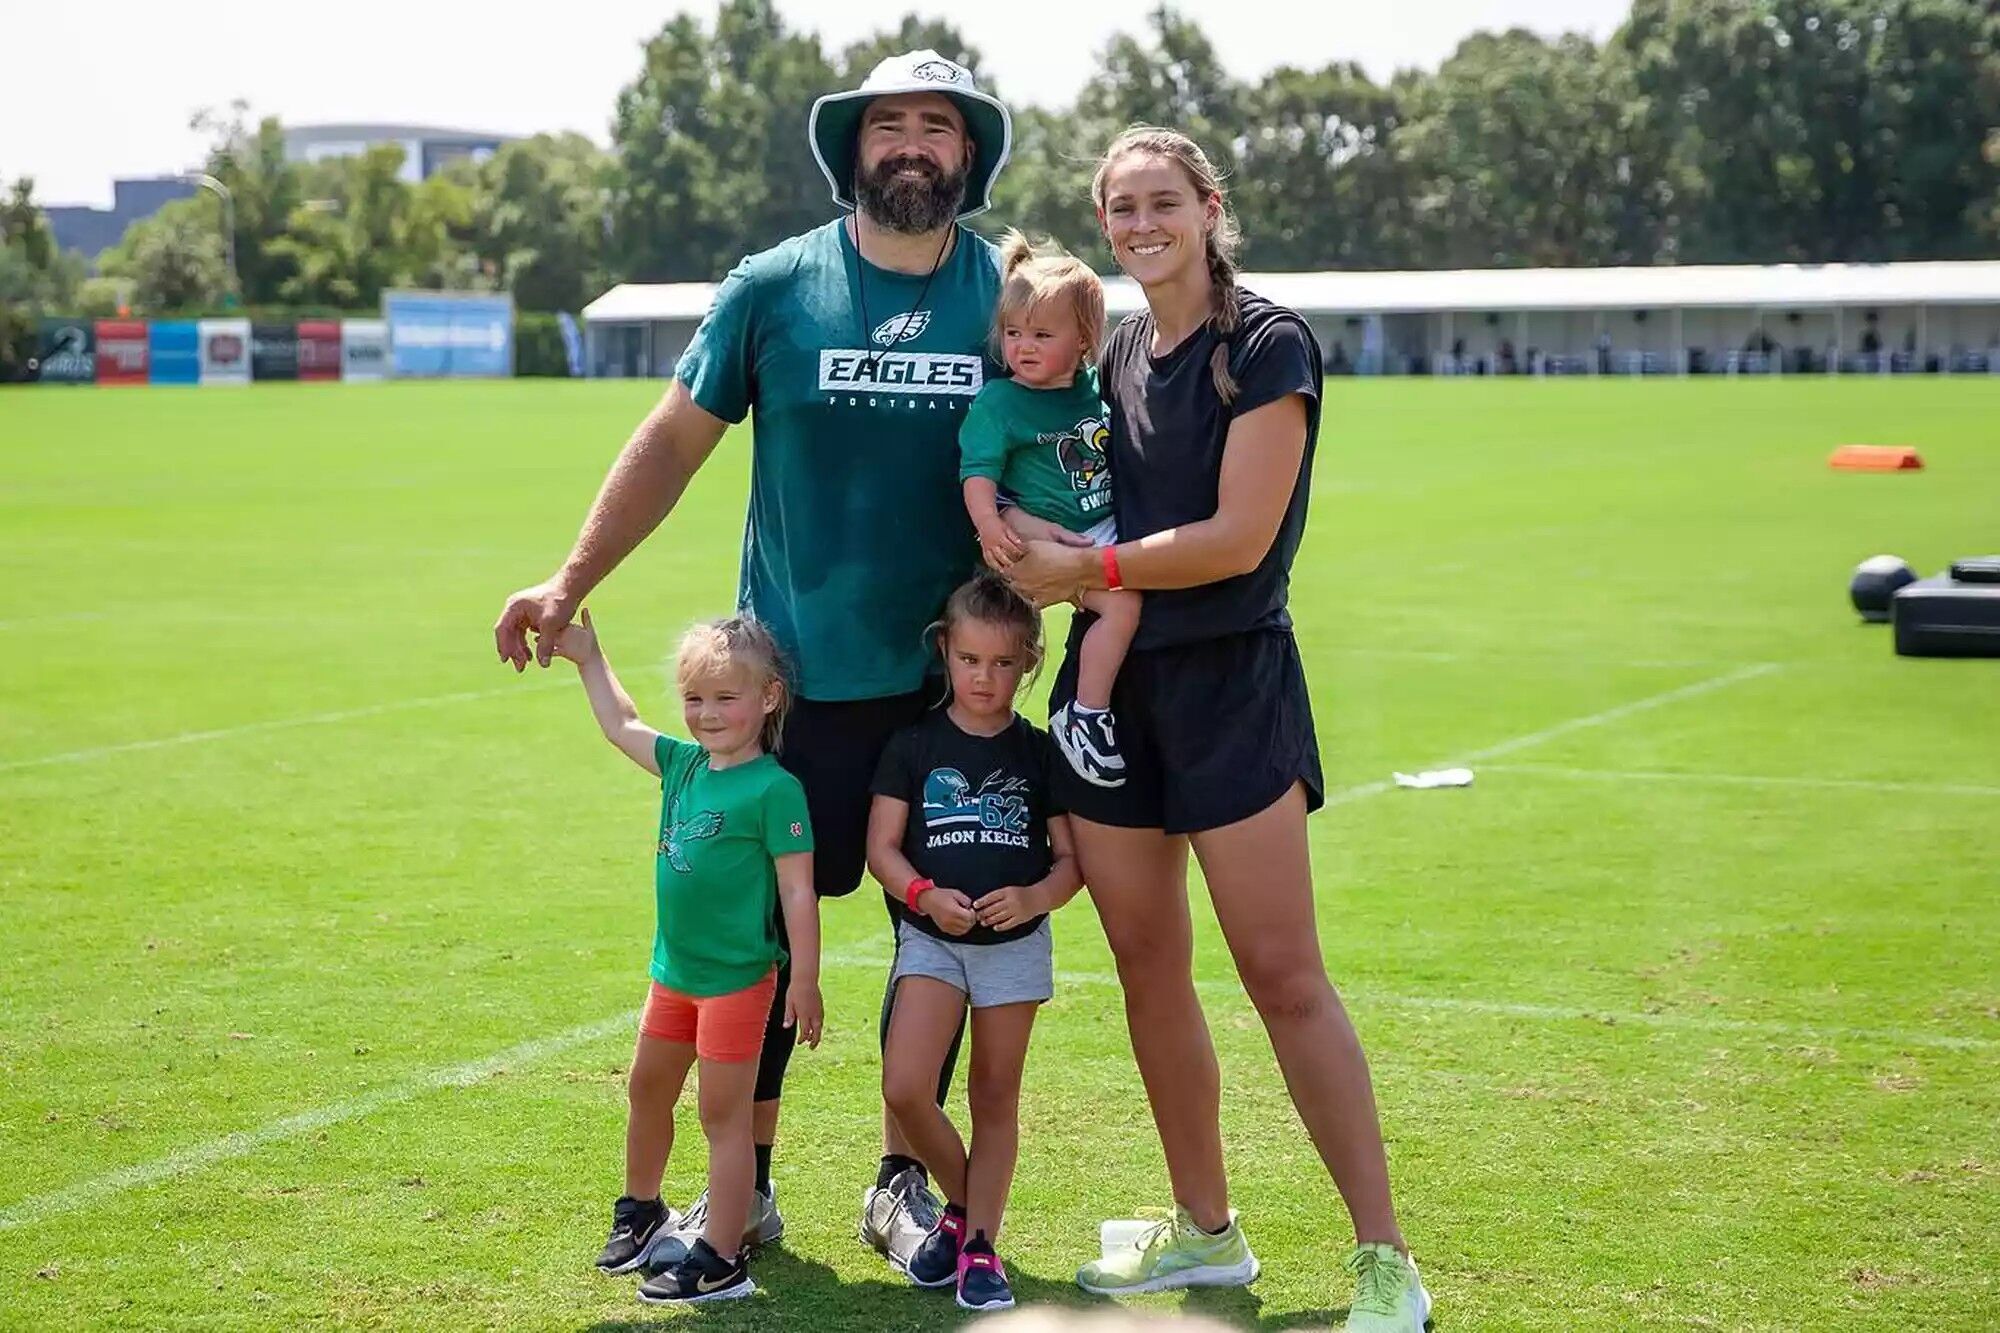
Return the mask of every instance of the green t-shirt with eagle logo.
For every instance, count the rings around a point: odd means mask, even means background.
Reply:
[[[996,247],[963,226],[935,273],[895,273],[860,259],[842,221],[834,221],[744,260],[727,276],[675,372],[698,406],[730,423],[752,416],[751,473],[738,602],[769,627],[790,659],[800,696],[821,701],[872,699],[915,691],[937,663],[923,635],[953,589],[973,573],[980,558],[956,479],[958,428],[980,387],[997,371],[986,346],[1001,281]]]
[[[710,769],[707,751],[697,744],[661,734],[655,742],[655,757],[661,772],[662,804],[656,862],[656,924],[650,974],[659,985],[695,997],[724,995],[754,985],[785,956],[774,924],[777,905],[776,857],[814,849],[803,786],[769,754],[719,771]]]
[[[1035,389],[1011,380],[995,380],[982,387],[959,430],[961,481],[976,476],[994,480],[1003,494],[1028,513],[1080,533],[1113,516],[1111,478],[1107,458],[1109,440],[1108,421],[1094,368],[1080,370],[1070,386],[1058,389]]]

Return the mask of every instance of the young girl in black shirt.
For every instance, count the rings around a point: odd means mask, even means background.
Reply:
[[[984,573],[956,590],[934,632],[951,689],[946,704],[890,740],[875,776],[868,838],[869,868],[900,908],[893,1011],[884,1057],[884,1100],[948,1205],[905,1269],[912,1282],[928,1288],[956,1284],[958,1305],[979,1311],[1012,1307],[1013,1296],[995,1249],[1018,1151],[1018,1098],[1035,1011],[1052,996],[1053,965],[1048,916],[1081,888],[1066,818],[1049,797],[1052,749],[1048,736],[1014,712],[1016,692],[1042,656],[1039,615],[998,577]],[[972,1062],[968,1090],[973,1132],[969,1149],[936,1100],[937,1072],[968,1005],[972,1011]]]

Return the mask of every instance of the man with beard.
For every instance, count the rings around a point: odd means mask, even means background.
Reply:
[[[769,627],[789,657],[796,697],[777,757],[804,784],[815,841],[815,883],[822,898],[853,893],[863,876],[870,783],[884,743],[938,697],[925,678],[940,667],[923,632],[976,563],[979,550],[959,496],[957,432],[965,410],[991,372],[987,341],[1001,277],[996,249],[959,221],[985,210],[1012,143],[1009,113],[963,67],[928,50],[884,59],[858,90],[821,97],[810,114],[812,149],[846,215],[744,260],[725,279],[662,401],[640,425],[612,468],[568,558],[551,579],[513,595],[494,628],[499,655],[524,670],[530,656],[547,667],[554,637],[591,592],[669,513],[728,426],[753,412],[752,473],[738,603]],[[937,1219],[940,1207],[893,1119],[884,1111],[884,1156],[863,1204],[861,1235],[900,1268]],[[757,1187],[747,1241],[772,1240],[783,1230],[768,1172],[783,1080],[796,1035],[783,1025],[781,975],[761,1057],[756,1096]],[[649,1271],[678,1262],[702,1231],[705,1198],[674,1228],[660,1200],[619,1199],[608,1253],[643,1248]],[[887,902],[893,940],[905,885],[892,885]],[[955,1039],[939,1076],[941,1104],[960,1050]],[[880,1028],[885,1036],[893,988],[884,995]]]

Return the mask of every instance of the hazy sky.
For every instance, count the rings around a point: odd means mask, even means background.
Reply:
[[[81,4],[9,2],[0,29],[0,181],[33,174],[41,202],[108,204],[112,177],[170,173],[198,163],[205,143],[186,127],[191,111],[239,98],[288,122],[398,121],[510,132],[573,128],[605,143],[617,89],[638,69],[640,43],[683,8],[711,19],[715,4],[590,0],[555,6],[445,0],[345,0],[339,4],[284,5],[236,0],[164,5],[157,0],[102,0]],[[1332,4],[1301,0],[1181,0],[1182,11],[1199,21],[1233,72],[1251,77],[1280,64],[1319,65],[1335,59],[1357,60],[1377,78],[1411,65],[1433,67],[1471,30],[1512,26],[1607,36],[1627,12],[1630,0],[1404,0],[1400,3]],[[1114,0],[1042,10],[1063,20],[1043,27],[1021,23],[1013,5],[915,0],[779,0],[789,23],[819,32],[830,50],[894,23],[911,10],[951,19],[981,52],[993,77],[1010,99],[1047,105],[1070,101],[1107,36],[1139,29],[1155,0]],[[551,13],[575,17],[567,26],[548,28]]]

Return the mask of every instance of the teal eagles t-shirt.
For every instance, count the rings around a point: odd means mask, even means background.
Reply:
[[[1081,369],[1070,385],[1059,389],[1034,389],[1012,379],[992,381],[980,392],[961,429],[961,480],[977,476],[993,480],[1004,494],[1029,514],[1079,533],[1112,516],[1112,487],[1107,455],[1109,441],[1108,414],[1100,396],[1095,368]]]
[[[774,921],[778,895],[774,858],[814,848],[802,784],[769,754],[719,771],[710,769],[708,753],[698,744],[661,734],[653,747],[663,784],[656,866],[656,925],[650,974],[656,983],[690,996],[707,997],[731,993],[757,983],[783,956]]]
[[[743,260],[727,277],[675,373],[701,408],[732,423],[754,411],[751,483],[739,585],[739,605],[766,623],[789,655],[802,697],[832,701],[882,697],[917,690],[934,659],[922,639],[952,590],[974,572],[979,552],[958,488],[958,428],[975,396],[997,372],[987,343],[1000,283],[999,254],[989,242],[963,227],[936,275],[896,274],[860,259],[842,218]]]

